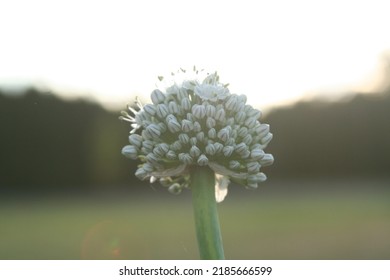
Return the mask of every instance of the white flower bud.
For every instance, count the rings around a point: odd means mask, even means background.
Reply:
[[[175,133],[180,131],[181,129],[181,128],[180,124],[176,121],[170,121],[168,124],[168,128],[170,132]]]
[[[258,173],[260,169],[260,167],[261,167],[259,163],[255,161],[256,162],[249,162],[247,163],[247,167],[248,173]]]
[[[138,112],[140,113],[137,113],[134,117],[136,123],[139,124],[143,124],[145,120],[149,119],[147,118],[146,118],[145,114],[142,112]]]
[[[141,180],[143,180],[147,178],[149,176],[147,172],[141,167],[142,168],[138,168],[135,173],[135,176]]]
[[[153,138],[149,131],[147,129],[143,129],[145,130],[142,130],[141,135],[143,139],[149,140],[153,140]]]
[[[262,145],[258,143],[255,141],[254,140],[254,144],[252,144],[250,148],[252,149],[250,150],[258,149],[262,150]]]
[[[181,153],[178,155],[178,159],[185,164],[191,164],[193,160],[193,158],[187,153]]]
[[[170,149],[174,151],[178,151],[182,149],[182,143],[180,141],[176,141],[170,145]]]
[[[168,107],[164,104],[158,104],[156,109],[156,113],[157,115],[160,119],[164,119],[169,113]]]
[[[215,151],[216,154],[222,152],[224,145],[218,142],[216,142],[213,144],[215,148],[216,153]]]
[[[161,133],[165,133],[167,131],[167,127],[163,122],[159,122],[161,123],[158,123],[158,125],[160,128]]]
[[[170,150],[166,153],[166,157],[170,160],[175,160],[177,157],[175,152],[171,150]]]
[[[129,145],[128,145],[122,148],[122,154],[128,158],[133,159],[137,159],[138,155],[138,151],[137,151],[136,147]]]
[[[177,194],[176,195],[181,193],[182,189],[180,185],[181,184],[175,183],[171,185],[168,189],[169,192],[173,194]]]
[[[198,133],[198,132],[202,131],[202,128],[199,122],[195,121],[194,124],[194,130],[193,128],[194,132]]]
[[[230,146],[235,146],[236,142],[235,143],[235,138],[232,138],[232,137],[228,139],[225,143],[225,145]]]
[[[234,95],[231,95],[228,99],[225,104],[225,108],[229,110],[233,110],[233,109],[236,105],[237,101],[238,103],[237,95],[233,94]]]
[[[247,183],[252,184],[256,183],[258,182],[256,174],[252,174],[251,176],[250,174],[247,178]]]
[[[155,89],[151,94],[151,99],[153,103],[154,104],[156,105],[162,102],[164,102],[165,98],[165,96],[162,91],[158,90],[160,89]]]
[[[168,151],[169,149],[169,145],[165,143],[163,143],[156,145],[157,146],[153,149],[153,153],[157,155],[157,156],[161,158],[165,156],[165,155]]]
[[[152,116],[154,116],[156,112],[155,106],[151,104],[148,104],[144,106],[143,109],[145,112]]]
[[[261,160],[260,159],[260,164],[263,166],[268,166],[272,164],[273,164],[274,160],[274,156],[273,158],[272,154],[265,154]]]
[[[129,140],[130,144],[131,144],[139,148],[141,147],[142,143],[142,136],[141,136],[137,134],[132,134],[129,136]]]
[[[239,169],[241,165],[238,161],[234,160],[233,160],[229,162],[229,168],[234,170]]]
[[[256,174],[256,176],[258,183],[260,183],[266,181],[267,178],[265,174],[261,172],[260,172]]]
[[[232,133],[233,129],[232,127],[235,125],[227,125],[223,128],[226,129],[229,131],[229,135]]]
[[[169,150],[169,145],[166,143],[161,143],[157,145],[157,146],[161,148],[164,153],[167,153]]]
[[[232,146],[226,146],[224,147],[223,148],[223,153],[225,157],[230,157],[232,154],[234,150],[234,147]]]
[[[267,124],[260,124],[260,125],[256,127],[255,131],[258,135],[258,136],[262,138],[268,134],[270,129],[270,126]]]
[[[205,149],[207,154],[212,155],[214,155],[216,152],[215,146],[213,144],[209,143],[206,147]]]
[[[200,149],[196,146],[192,146],[190,150],[190,153],[189,154],[193,157],[195,158],[199,156],[201,153]]]
[[[256,109],[252,109],[248,111],[247,114],[248,117],[252,117],[256,119],[256,120],[260,118],[261,116],[261,111],[260,111]]]
[[[252,138],[251,134],[247,134],[242,140],[242,142],[249,146],[252,142]]]
[[[152,165],[148,162],[144,163],[142,166],[143,170],[144,170],[148,173],[153,172],[154,168],[153,165]]]
[[[197,138],[195,137],[191,137],[189,142],[191,142],[189,143],[193,146],[196,146],[197,142]]]
[[[209,117],[214,118],[216,111],[216,110],[215,106],[209,104],[207,105],[206,106],[206,116]]]
[[[248,148],[247,150],[246,150],[241,154],[240,155],[242,159],[248,159],[246,158],[250,157],[250,152]]]
[[[247,113],[253,109],[252,106],[248,105],[245,105],[244,111]]]
[[[244,143],[238,143],[240,144],[236,145],[235,150],[238,154],[243,154],[247,149],[248,151],[248,148],[246,144]]]
[[[155,154],[155,153],[150,153],[146,155],[146,158],[149,163],[153,165],[157,163],[158,163],[158,156],[160,156]],[[153,171],[152,169],[150,172]],[[146,170],[145,167],[144,169]]]
[[[187,111],[191,109],[191,101],[187,98],[183,98],[181,101],[181,105],[183,109]]]
[[[221,121],[221,122],[225,121],[225,115],[226,117],[225,110],[221,108],[222,109],[217,110],[215,115],[215,119]]]
[[[229,130],[230,129],[224,128],[220,130],[217,135],[219,139],[220,139],[225,142],[229,139],[230,135]]]
[[[196,140],[197,138],[199,142],[202,143],[206,140],[205,139],[204,132],[202,131],[198,132],[196,135]]]
[[[238,98],[239,101],[245,104],[247,101],[247,96],[242,94],[243,95],[239,95]]]
[[[268,133],[267,135],[262,138],[261,137],[260,143],[264,145],[266,145],[272,140],[273,136],[273,134],[272,133]]]
[[[233,109],[235,112],[244,111],[245,107],[245,103],[241,102],[238,100],[234,108]]]
[[[177,120],[173,115],[168,115],[166,120],[168,128],[172,133],[176,133],[181,131],[181,126]],[[169,121],[168,118],[170,116],[174,117],[173,118],[169,118]]]
[[[249,128],[252,128],[256,125],[257,119],[253,117],[249,117],[245,120],[244,124]]]
[[[174,101],[170,101],[168,105],[169,112],[172,114],[178,114],[179,112],[179,108],[176,102]]]
[[[193,105],[192,109],[192,113],[195,117],[199,119],[203,119],[205,117],[206,113],[206,109],[204,105],[200,105],[197,104]]]
[[[142,143],[142,147],[143,147],[150,152],[152,151],[154,146],[154,142],[150,140],[144,140]]]
[[[184,145],[189,143],[190,137],[186,134],[183,133],[179,135],[178,138],[181,143],[184,144]]]
[[[188,94],[187,89],[186,89],[182,87],[179,89],[179,91],[177,95],[179,99],[180,100],[184,98],[187,98],[188,96]]]
[[[265,154],[263,150],[261,149],[255,148],[257,149],[253,149],[251,152],[251,158],[255,160],[259,160],[263,158]]]
[[[215,128],[211,128],[208,132],[208,137],[211,139],[215,139],[217,135],[215,134],[217,134]]]
[[[226,125],[231,126],[233,126],[235,123],[235,121],[233,117],[231,117],[226,120]]]
[[[215,119],[210,117],[207,117],[206,123],[206,127],[210,129],[211,128],[215,127],[216,123]]]
[[[164,151],[160,146],[156,146],[153,150],[153,155],[154,154],[161,158],[165,156],[166,152],[164,152]],[[152,154],[152,153],[149,153],[146,157],[148,158],[149,155]]]
[[[196,120],[195,119],[192,113],[187,113],[186,116],[187,120],[191,121],[192,123]]]
[[[219,109],[224,109],[224,108],[223,104],[218,104],[214,107],[216,107],[216,111],[221,110]]]
[[[192,129],[193,131],[194,126],[192,122],[188,120],[184,119],[183,118],[181,127],[182,131],[186,132],[186,133],[191,131]]]
[[[146,129],[146,130],[150,135],[153,138],[158,138],[161,134],[160,128],[159,126],[155,124],[153,124],[149,125]]]
[[[241,110],[242,111],[238,111],[235,116],[236,123],[237,123],[241,125],[243,124],[246,118],[246,114],[245,112]]]
[[[208,158],[203,154],[201,155],[200,155],[197,161],[197,163],[201,166],[206,166],[208,163]]]

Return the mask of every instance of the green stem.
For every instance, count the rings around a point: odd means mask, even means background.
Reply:
[[[193,205],[197,240],[201,259],[206,259],[213,260],[224,259],[224,255],[219,223],[218,215],[215,196],[215,180],[214,173],[209,167],[194,167],[191,171],[191,184]]]

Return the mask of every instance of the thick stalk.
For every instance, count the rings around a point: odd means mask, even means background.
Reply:
[[[191,171],[191,184],[193,204],[195,223],[199,251],[201,259],[206,259],[213,260],[224,259],[223,247],[219,223],[215,194],[215,180],[214,173],[209,167],[194,167]]]

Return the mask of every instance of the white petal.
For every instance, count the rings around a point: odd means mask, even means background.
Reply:
[[[215,183],[216,181],[215,188],[215,192],[216,202],[219,203],[223,201],[227,194],[228,190],[228,186],[230,182],[228,178],[228,177],[215,173]]]
[[[151,176],[150,179],[150,183],[152,183],[156,182],[157,178],[153,176]]]

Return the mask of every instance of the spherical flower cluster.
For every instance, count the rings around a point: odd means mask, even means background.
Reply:
[[[257,188],[259,183],[266,180],[265,174],[259,171],[261,167],[272,164],[274,160],[272,155],[265,153],[264,149],[272,139],[268,124],[259,123],[261,112],[246,104],[247,99],[245,95],[231,94],[226,85],[220,84],[218,73],[213,73],[200,82],[196,79],[184,81],[180,84],[174,84],[163,91],[156,89],[151,93],[152,104],[142,105],[137,99],[136,104],[139,109],[127,108],[133,113],[122,112],[122,119],[130,122],[132,128],[129,138],[130,145],[125,146],[122,150],[123,155],[131,159],[139,159],[141,162],[135,174],[140,180],[149,179],[153,182],[158,180],[173,193],[179,193],[182,189],[190,187],[191,173],[191,166],[207,166],[215,172],[217,201],[222,201],[226,194],[230,180],[243,185],[251,189]]]

